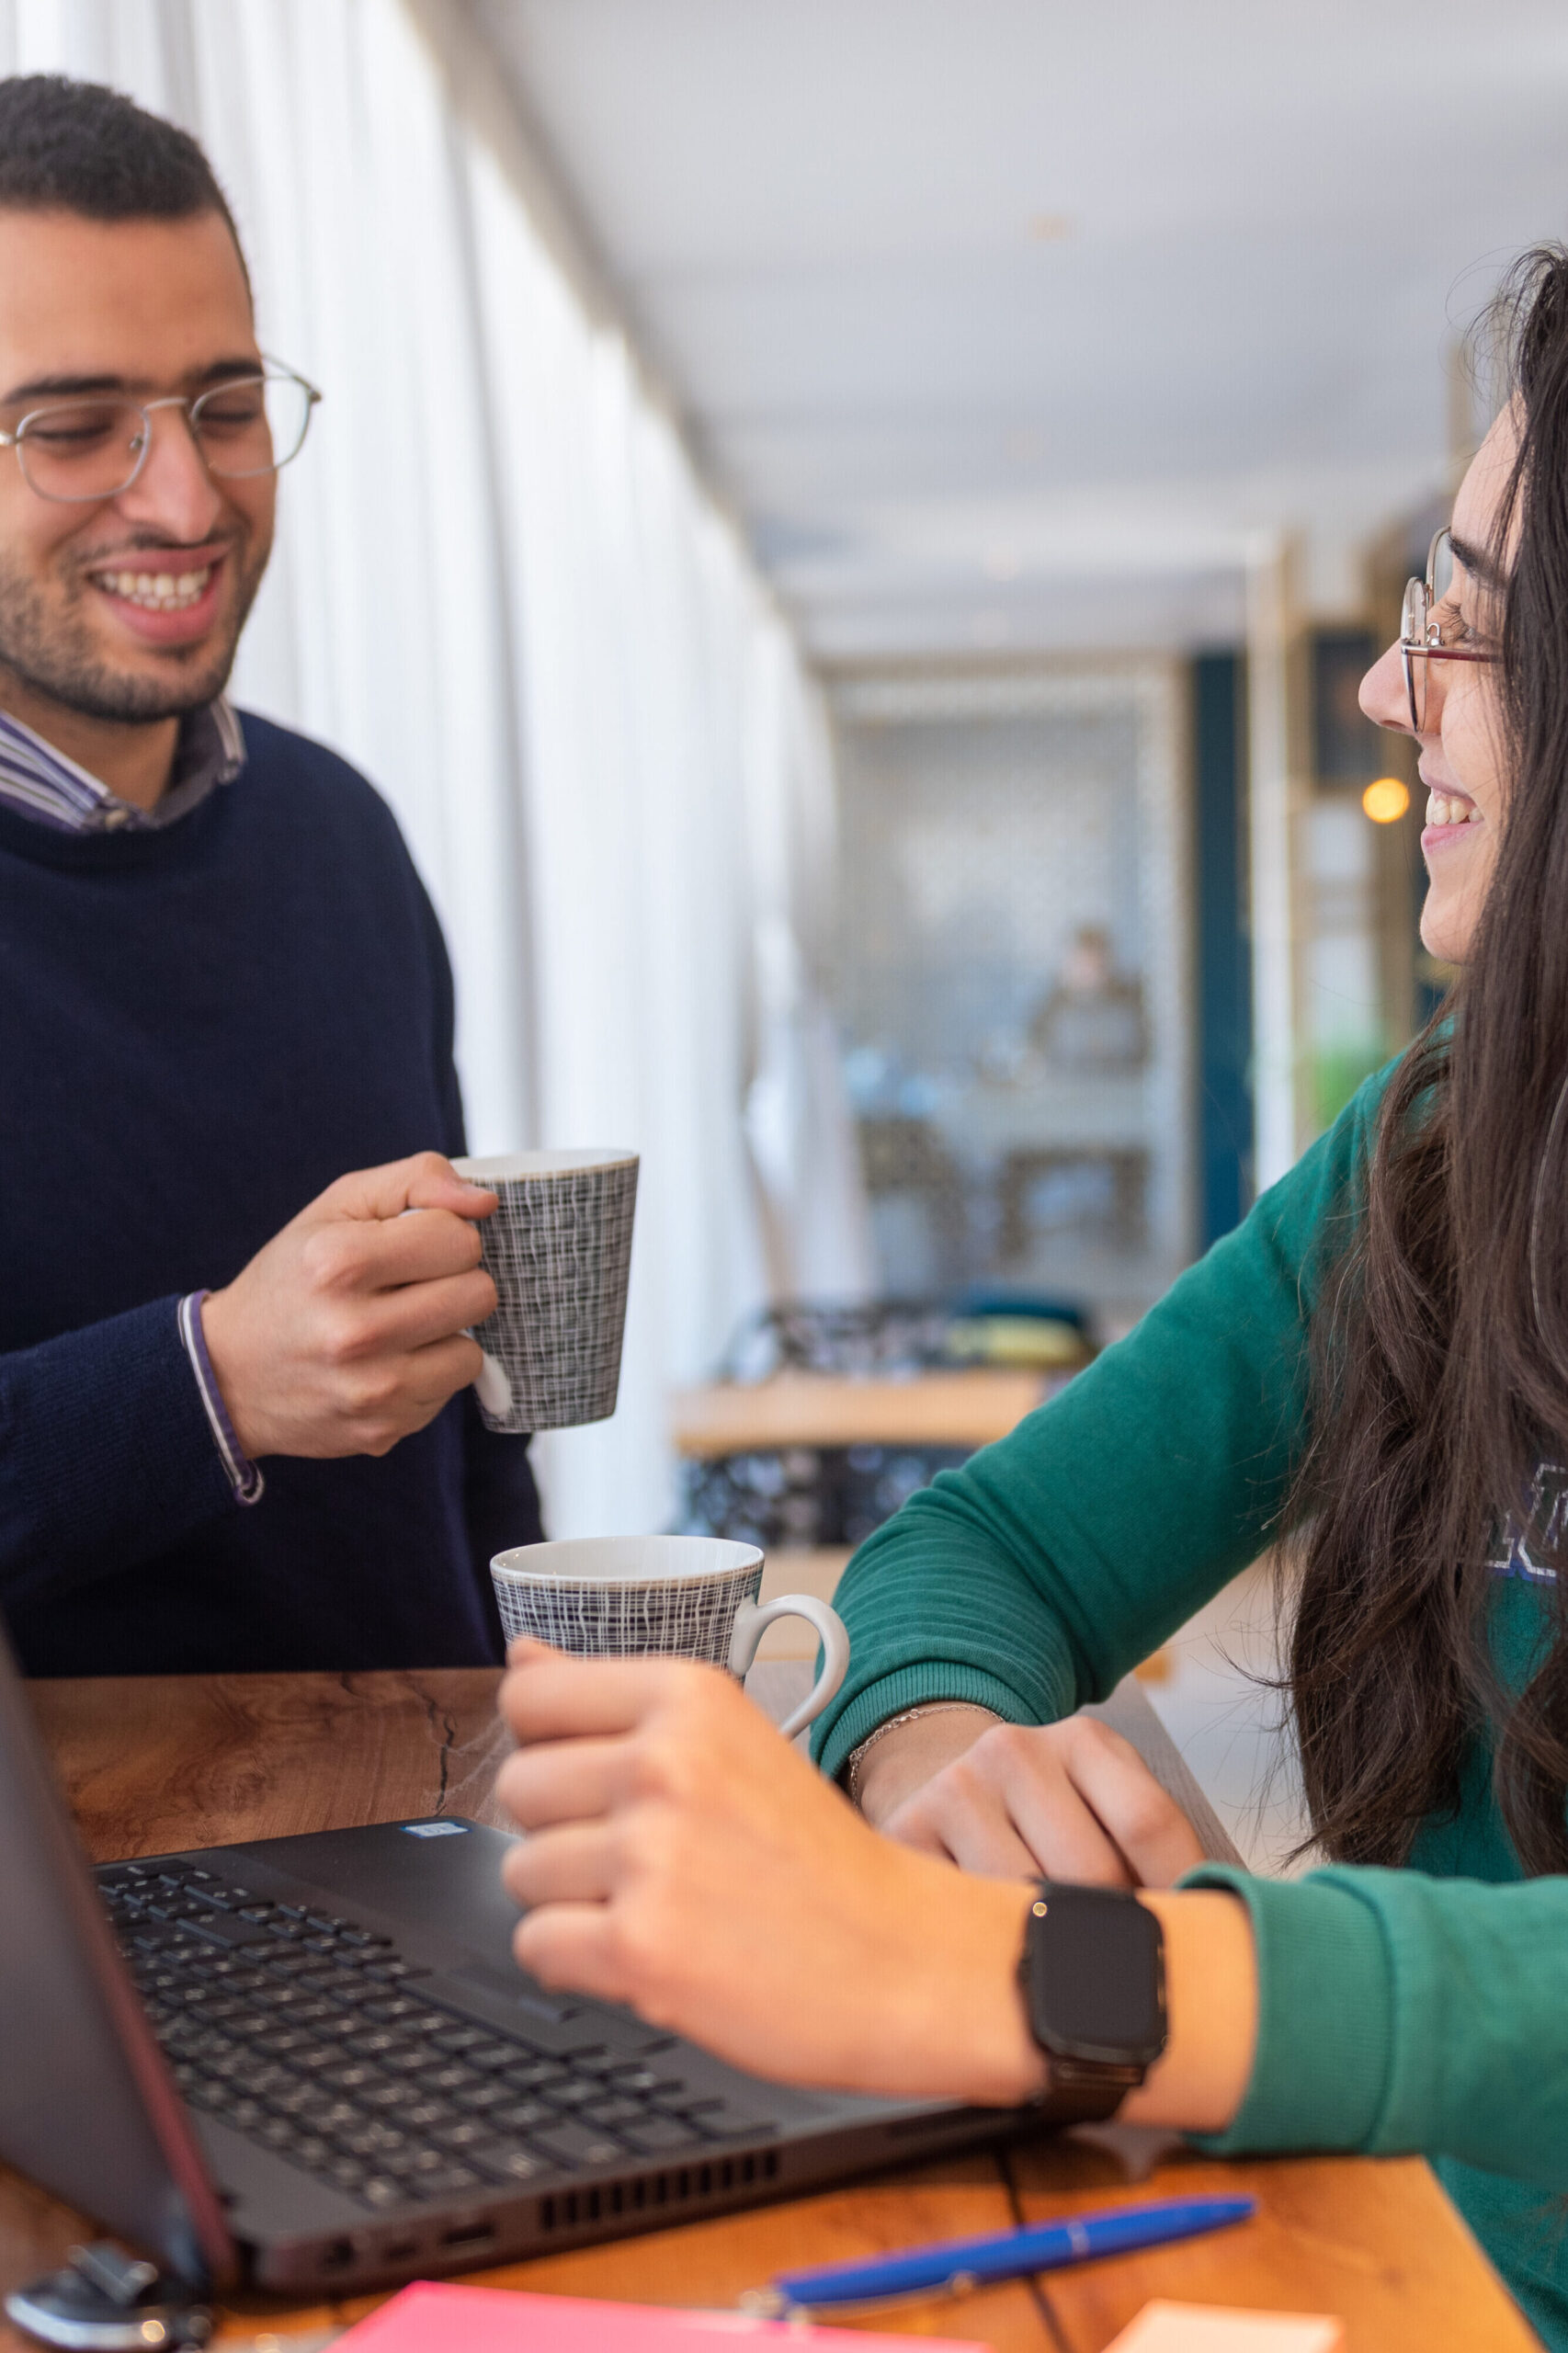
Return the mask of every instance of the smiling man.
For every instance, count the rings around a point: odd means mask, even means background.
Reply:
[[[500,1656],[487,1557],[540,1531],[525,1445],[483,1432],[468,1391],[480,1358],[467,1329],[494,1304],[477,1235],[494,1198],[459,1180],[444,1156],[462,1149],[449,968],[437,925],[390,814],[364,779],[322,747],[228,706],[222,692],[272,545],[278,469],[299,450],[318,394],[259,351],[247,273],[223,197],[195,142],[110,91],[46,76],[0,81],[0,1602],[27,1667],[38,1674],[472,1664]]]

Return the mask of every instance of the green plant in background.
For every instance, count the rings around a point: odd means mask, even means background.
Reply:
[[[1364,1080],[1389,1060],[1390,1049],[1381,1037],[1338,1040],[1312,1053],[1309,1063],[1313,1115],[1319,1132],[1331,1126]]]

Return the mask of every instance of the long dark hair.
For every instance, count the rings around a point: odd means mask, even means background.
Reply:
[[[1489,1740],[1503,1821],[1528,1873],[1568,1870],[1568,1511],[1531,1508],[1541,1464],[1568,1467],[1568,250],[1544,247],[1523,257],[1505,291],[1502,317],[1520,441],[1494,551],[1510,546],[1496,698],[1509,782],[1493,879],[1468,963],[1449,1002],[1403,1060],[1388,1089],[1347,1246],[1324,1265],[1313,1324],[1312,1432],[1289,1512],[1299,1576],[1289,1667],[1308,1801],[1318,1842],[1341,1860],[1402,1862],[1423,1817],[1458,1811],[1466,1767]],[[1498,1546],[1528,1531],[1532,1560],[1556,1572],[1550,1640],[1522,1693],[1505,1693],[1491,1661],[1486,1627]]]

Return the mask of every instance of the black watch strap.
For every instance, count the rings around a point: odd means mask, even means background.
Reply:
[[[1074,2114],[1096,2121],[1111,2115],[1164,2051],[1166,2032],[1163,1938],[1158,1918],[1130,1892],[1042,1881],[1027,1917],[1019,1972],[1030,2029],[1048,2063],[1050,2095],[1070,2100]]]

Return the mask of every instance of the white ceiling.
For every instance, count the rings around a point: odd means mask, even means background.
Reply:
[[[694,444],[816,653],[832,660],[954,648],[1205,642],[1238,632],[1246,554],[1278,532],[1301,536],[1309,601],[1326,611],[1354,605],[1363,540],[1441,486],[1450,443],[1449,349],[1520,244],[1568,230],[1568,6],[1562,0],[473,0],[479,15],[637,340],[684,413]]]

